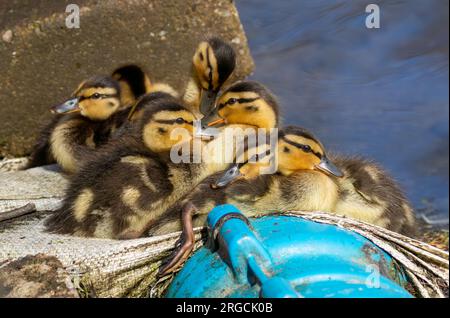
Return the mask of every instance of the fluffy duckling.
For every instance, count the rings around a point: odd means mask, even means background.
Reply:
[[[166,92],[177,97],[176,91],[168,85],[163,83],[152,84],[147,74],[138,65],[127,65],[117,69],[112,73],[112,77],[106,76],[95,76],[81,83],[70,99],[60,105],[53,107],[52,112],[56,114],[49,123],[42,129],[36,142],[26,169],[56,162],[67,172],[72,173],[76,171],[81,162],[85,161],[87,155],[110,140],[124,124],[134,120],[133,114],[135,110],[131,107],[144,94],[158,91]]]
[[[27,168],[48,164],[56,161],[64,171],[72,173],[76,171],[79,165],[92,150],[106,142],[110,137],[112,132],[126,120],[129,110],[121,110],[120,87],[118,82],[107,76],[95,76],[81,83],[71,98],[63,103],[52,108],[52,112],[56,114],[47,126],[41,131],[31,155]]]
[[[414,234],[416,226],[414,214],[410,205],[399,186],[388,173],[376,164],[368,160],[360,158],[353,158],[336,155],[326,156],[324,147],[317,138],[303,128],[291,126],[281,130],[278,146],[278,170],[284,178],[280,179],[280,194],[284,199],[276,209],[280,210],[284,206],[290,210],[299,209],[309,211],[320,210],[347,216],[392,230],[403,234],[410,235]]]
[[[268,162],[263,160],[255,161],[248,160],[235,165],[224,173],[220,172],[207,178],[179,203],[168,211],[164,223],[154,224],[149,234],[156,235],[182,230],[184,238],[193,238],[193,227],[203,226],[208,213],[214,206],[227,203],[235,205],[248,216],[255,216],[278,212],[286,212],[295,210],[310,211],[323,211],[343,215],[383,227],[407,235],[414,235],[416,227],[415,218],[411,207],[397,183],[379,166],[369,161],[359,158],[350,158],[339,156],[327,156],[323,144],[308,131],[299,127],[290,126],[280,131],[277,147],[277,172],[273,174],[260,174],[261,168],[267,167]],[[166,274],[180,266],[189,254],[177,253],[166,266],[161,269],[162,273]],[[257,154],[260,158],[268,157],[270,153],[264,151]],[[179,219],[180,211],[183,217]]]
[[[202,128],[196,131],[196,136],[201,137],[214,138],[214,140],[210,141],[205,148],[205,158],[215,158],[221,154],[217,149],[226,149],[231,142],[238,144],[243,138],[254,137],[258,137],[261,132],[264,134],[270,133],[271,129],[278,127],[280,119],[278,102],[273,94],[263,85],[257,82],[251,81],[241,81],[235,83],[226,89],[217,100],[217,106],[213,113],[220,119],[214,119],[214,115],[202,119]],[[237,157],[235,152],[232,157]],[[222,154],[226,155],[224,151]]]
[[[206,177],[225,168],[226,166],[178,162],[173,161],[173,149],[177,149],[176,145],[191,146],[194,115],[180,104],[178,100],[167,94],[155,93],[144,96],[138,103],[145,104],[143,115],[132,131],[111,142],[96,153],[94,158],[85,164],[72,179],[67,191],[67,196],[61,209],[57,211],[46,223],[50,232],[71,234],[80,236],[119,239],[128,239],[140,237],[155,223],[165,218],[164,212]],[[173,138],[176,129],[185,132],[185,137]]]
[[[220,124],[231,125],[237,125],[243,127],[252,127],[268,129],[278,127],[279,121],[279,105],[274,95],[263,85],[255,81],[238,81],[226,89],[221,95],[217,101],[217,106],[215,110],[217,114],[220,118],[216,120],[204,121],[202,124],[207,127],[215,126]]]
[[[121,108],[127,108],[134,104],[140,97],[152,91],[152,86],[153,86],[148,75],[144,72],[143,68],[133,64],[122,66],[113,71],[112,78],[119,83],[121,92],[120,96],[121,104]]]
[[[161,82],[157,82],[153,83],[141,67],[132,64],[121,67],[117,69],[113,72],[112,77],[119,82],[121,90],[121,100],[122,108],[129,108],[128,119],[130,122],[134,122],[138,120],[142,114],[143,109],[139,108],[136,108],[138,99],[146,94],[159,92],[168,94],[176,98],[180,97],[178,93],[171,85]],[[144,104],[138,104],[141,106]]]
[[[186,88],[183,98],[184,101],[198,118],[209,115],[213,108],[217,95],[221,88],[230,76],[234,70],[236,65],[236,56],[233,48],[227,43],[217,37],[213,37],[199,43],[192,60],[193,67],[192,76]]]
[[[134,64],[131,64],[120,67],[113,71],[112,78],[119,82],[121,94],[121,108],[127,108],[136,104],[139,98],[147,94],[155,92],[162,92],[167,93],[177,98],[179,97],[178,92],[168,84],[161,82],[152,82],[147,74],[142,67]]]
[[[410,205],[399,186],[387,172],[372,162],[361,158],[352,158],[335,155],[328,157],[321,142],[308,131],[300,127],[288,126],[280,132],[278,144],[278,173],[273,175],[263,175],[255,177],[255,169],[251,169],[252,163],[242,166],[232,177],[225,175],[220,182],[223,187],[238,178],[243,178],[247,180],[236,187],[234,191],[244,189],[249,180],[261,181],[269,187],[259,199],[261,193],[250,191],[250,197],[258,197],[257,204],[243,210],[255,214],[265,210],[269,207],[273,211],[303,210],[308,211],[319,210],[343,215],[383,227],[403,234],[410,235],[414,234],[416,226],[414,214]],[[246,178],[246,170],[254,172]]]

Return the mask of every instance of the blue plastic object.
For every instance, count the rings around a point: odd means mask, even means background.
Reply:
[[[391,257],[364,237],[332,225],[327,225],[288,216],[270,216],[249,220],[233,205],[221,205],[212,210],[208,217],[208,226],[210,230],[210,237],[214,242],[214,249],[203,247],[190,258],[169,287],[166,297],[219,297],[260,297],[271,298],[294,297],[363,297],[367,298],[378,297],[390,298],[395,297],[412,297],[402,286],[407,283],[403,270],[393,262]]]

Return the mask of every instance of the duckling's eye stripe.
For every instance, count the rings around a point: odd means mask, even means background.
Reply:
[[[240,103],[248,103],[253,102],[261,98],[257,97],[255,98],[241,98],[237,99],[237,102]]]
[[[155,120],[156,123],[165,124],[173,124],[177,123],[177,119],[171,120],[165,120],[159,119],[161,120]],[[194,122],[190,121],[183,120],[185,124],[193,125],[193,123]]]
[[[118,94],[98,94],[98,98],[111,98],[118,97]],[[92,96],[96,94],[92,94],[92,95],[85,97],[87,96],[82,96],[79,98],[79,102],[80,101],[87,99],[90,99],[94,97]]]
[[[257,98],[243,98],[235,99],[236,101],[236,103],[240,103],[240,104],[253,102],[260,99],[260,97],[255,97]],[[219,105],[219,110],[227,105],[231,105],[231,103],[229,101],[233,98],[231,98],[226,102],[224,103]]]
[[[307,152],[304,149],[304,145],[298,143],[288,139],[283,136],[282,139],[287,143],[301,150]],[[322,157],[322,155],[320,153],[316,152],[315,151],[311,149],[309,152],[313,154],[319,158],[320,160]]]

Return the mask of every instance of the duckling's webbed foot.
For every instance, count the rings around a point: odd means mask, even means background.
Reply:
[[[183,228],[179,243],[171,255],[170,255],[168,263],[164,264],[159,271],[159,276],[163,276],[171,273],[178,269],[187,259],[191,253],[194,246],[195,240],[192,222],[192,217],[194,213],[198,209],[191,202],[187,202],[183,207],[182,212],[182,222]]]

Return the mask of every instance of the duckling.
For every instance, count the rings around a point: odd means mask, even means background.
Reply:
[[[176,98],[178,98],[179,94],[173,87],[166,83],[160,82],[153,83],[141,67],[133,64],[123,66],[117,69],[112,73],[112,77],[119,82],[121,90],[121,100],[122,108],[129,108],[128,120],[132,122],[136,121],[141,115],[142,109],[137,109],[136,107],[138,99],[146,94],[157,92],[167,93]]]
[[[138,98],[150,92],[152,88],[152,84],[149,77],[143,69],[137,65],[131,64],[122,66],[114,70],[111,77],[115,80],[119,82],[121,94],[120,98],[121,102],[121,108],[127,108],[136,103]]]
[[[272,206],[274,211],[302,210],[307,211],[322,211],[339,214],[376,225],[407,235],[414,235],[416,226],[414,212],[400,187],[388,173],[376,164],[369,160],[361,158],[353,158],[340,155],[326,155],[324,146],[314,135],[302,128],[293,126],[288,126],[280,132],[278,147],[278,173],[272,177],[277,184],[273,184],[273,190],[278,200],[276,204]],[[264,204],[265,200],[257,200]],[[260,210],[264,205],[256,207]],[[266,198],[270,201],[270,195]]]
[[[195,132],[197,137],[215,138],[207,144],[205,148],[204,157],[209,158],[217,156],[218,149],[225,149],[230,142],[237,143],[244,138],[259,136],[260,133],[267,134],[273,129],[278,127],[280,119],[280,114],[279,105],[276,98],[270,90],[260,83],[253,81],[239,81],[227,88],[220,96],[217,101],[217,105],[213,112],[216,116],[208,116],[202,119],[202,128]],[[235,153],[232,157],[236,157]]]
[[[234,71],[236,64],[236,55],[233,48],[226,42],[216,37],[211,37],[199,44],[192,59],[193,68],[192,72],[192,76],[186,88],[183,98],[184,102],[188,105],[193,113],[199,118],[209,115],[214,106],[216,97],[221,88]]]
[[[130,64],[119,67],[112,72],[112,78],[118,81],[121,89],[121,108],[126,108],[136,104],[139,98],[147,94],[155,92],[165,92],[177,98],[180,97],[178,93],[173,87],[166,83],[158,82],[153,83],[142,67],[134,64]]]
[[[82,166],[72,179],[67,191],[67,196],[62,207],[46,222],[48,231],[90,237],[121,239],[139,238],[154,223],[165,218],[165,211],[206,177],[228,166],[224,165],[184,162],[177,163],[173,160],[174,150],[178,154],[177,145],[191,147],[192,141],[194,114],[186,109],[179,101],[168,94],[152,93],[141,98],[139,104],[145,104],[143,116],[130,132],[111,142],[96,153],[92,159]],[[185,135],[174,139],[173,134],[180,129]]]
[[[156,235],[182,230],[185,238],[193,237],[193,227],[203,226],[208,213],[215,206],[221,204],[233,204],[248,216],[255,216],[279,212],[286,212],[295,210],[310,211],[323,211],[342,215],[377,225],[407,235],[414,235],[416,226],[413,210],[397,183],[382,168],[370,161],[359,158],[350,158],[342,156],[328,156],[322,143],[313,135],[304,128],[289,126],[280,131],[276,152],[277,170],[275,174],[261,174],[261,169],[269,164],[266,160],[248,160],[234,165],[225,172],[219,172],[206,178],[190,193],[166,213],[166,218],[163,223],[154,224],[149,234]],[[175,253],[168,265],[161,268],[161,274],[167,274],[181,265],[188,255],[181,253]],[[264,149],[256,155],[262,158],[267,157],[271,154]],[[183,217],[179,219],[180,211]]]
[[[92,150],[105,143],[116,128],[123,124],[127,117],[128,110],[120,110],[120,87],[118,82],[107,76],[95,76],[81,83],[71,98],[61,104],[56,106],[51,109],[56,115],[40,134],[31,155],[27,168],[38,166],[56,161],[64,171],[71,173],[75,172],[79,165]]]
[[[41,131],[34,146],[28,163],[25,169],[57,162],[66,172],[73,173],[88,154],[98,147],[104,144],[117,133],[118,129],[131,120],[133,111],[131,107],[142,94],[159,91],[168,92],[173,95],[178,95],[169,85],[161,83],[152,84],[143,69],[136,65],[127,65],[117,69],[112,73],[112,77],[104,76],[95,76],[81,83],[70,99],[58,106],[53,107],[52,112],[56,114],[52,119]]]
[[[276,98],[270,90],[261,83],[254,81],[238,81],[230,86],[222,93],[217,101],[217,106],[215,110],[220,118],[216,120],[202,121],[206,127],[212,127],[220,124],[235,125],[246,127],[252,127],[268,129],[278,127],[279,121],[279,105]]]
[[[314,211],[318,210],[343,215],[376,225],[407,235],[414,235],[416,226],[414,214],[410,204],[399,186],[388,173],[376,164],[368,160],[360,158],[353,158],[337,155],[326,155],[324,146],[316,137],[305,129],[293,126],[283,128],[279,135],[277,156],[278,164],[278,173],[273,175],[266,175],[255,177],[255,173],[248,178],[256,180],[266,179],[265,184],[269,184],[268,189],[260,199],[258,191],[250,195],[254,198],[258,197],[258,203],[242,209],[252,214],[269,208],[273,211],[282,211],[295,210]],[[237,178],[245,178],[246,170],[255,171],[245,166],[238,170],[235,175],[222,178],[221,185],[225,185]],[[234,188],[235,194],[244,189],[245,185],[250,183],[244,183]]]

